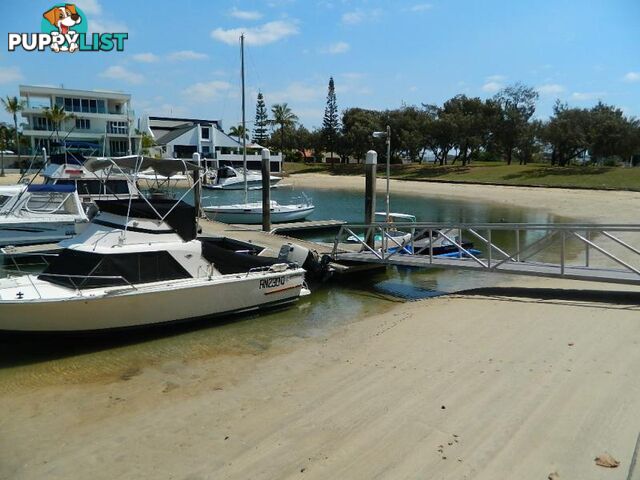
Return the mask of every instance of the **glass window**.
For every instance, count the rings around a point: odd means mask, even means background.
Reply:
[[[105,104],[104,100],[97,100],[97,103],[98,113],[105,113]]]
[[[82,99],[81,102],[82,108],[82,112],[89,112],[89,100],[87,99]]]
[[[93,113],[97,113],[97,102],[95,99],[91,99],[89,103],[90,107],[90,112]]]
[[[65,98],[64,101],[65,110],[68,112],[72,112],[73,110],[72,99],[68,98]]]
[[[128,185],[126,180],[106,180],[106,194],[122,194],[129,195],[129,190]]]
[[[64,106],[64,99],[61,97],[56,97],[55,100],[55,104],[60,107]]]
[[[73,104],[73,111],[75,112],[79,112],[81,111],[80,100],[81,99],[75,98],[73,100],[72,98]]]
[[[205,139],[209,139],[210,137],[210,129],[207,127],[202,127],[202,138]]]

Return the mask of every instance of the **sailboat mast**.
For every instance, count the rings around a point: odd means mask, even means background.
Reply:
[[[241,50],[241,77],[242,99],[242,135],[243,157],[244,181],[244,203],[248,204],[248,194],[247,171],[246,144],[246,130],[245,107],[245,85],[244,62],[244,34],[241,34],[240,38]]]

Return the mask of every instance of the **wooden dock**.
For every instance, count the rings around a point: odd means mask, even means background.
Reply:
[[[313,221],[289,222],[276,224],[272,226],[270,233],[274,234],[291,233],[301,231],[334,231],[336,232],[344,225],[348,222],[341,220],[311,220]],[[236,225],[232,225],[241,229],[246,229],[254,231],[262,231],[262,225]]]

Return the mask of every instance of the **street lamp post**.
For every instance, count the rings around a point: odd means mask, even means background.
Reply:
[[[373,132],[373,138],[385,138],[387,151],[386,158],[386,199],[385,203],[386,207],[386,222],[389,222],[390,214],[390,136],[391,130],[388,124],[385,131],[379,131]]]

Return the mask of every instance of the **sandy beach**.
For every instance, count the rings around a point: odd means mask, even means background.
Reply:
[[[327,336],[289,339],[260,352],[229,352],[187,361],[165,362],[130,371],[123,365],[119,374],[107,378],[19,388],[0,388],[0,479],[112,479],[116,478],[209,479],[545,479],[555,471],[560,479],[626,479],[639,431],[640,383],[637,373],[640,363],[640,288],[533,278],[510,277],[510,287],[557,289],[554,298],[496,295],[456,295],[396,305],[389,310],[334,329]],[[640,193],[511,187],[392,181],[392,191],[535,208],[586,222],[637,223]],[[364,178],[304,174],[286,178],[297,187],[364,189]],[[629,291],[626,301],[601,302],[587,291]],[[622,463],[612,470],[594,465],[594,457],[606,451]]]

